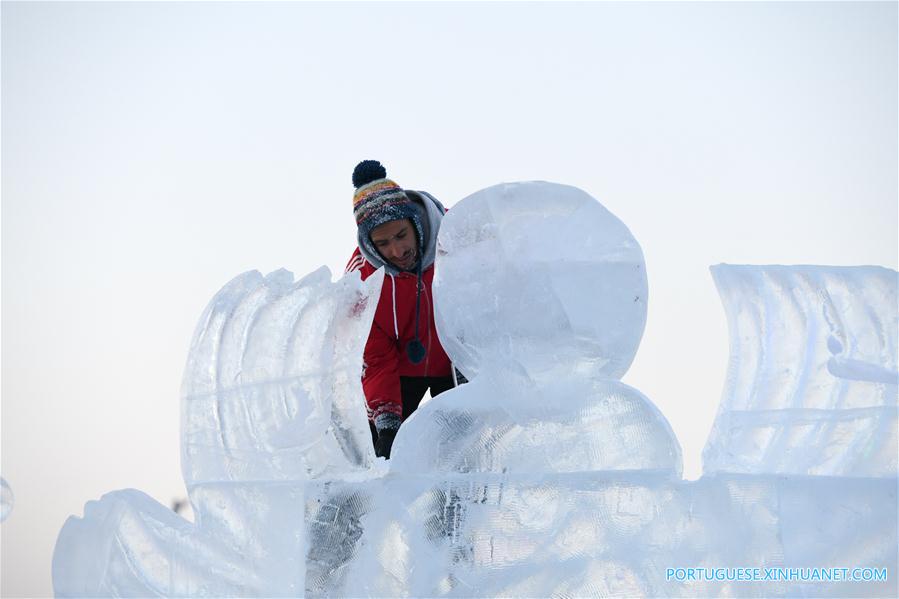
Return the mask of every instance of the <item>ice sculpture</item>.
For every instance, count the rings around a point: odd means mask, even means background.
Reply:
[[[332,287],[329,270],[323,267],[295,284],[291,273],[281,269],[264,278],[255,270],[235,279],[219,292],[205,313],[192,342],[182,388],[182,467],[187,489],[230,482],[303,480],[324,475],[339,477],[367,470],[374,459],[365,415],[352,400],[358,396],[361,359],[358,351],[367,338],[371,309],[368,292],[379,292],[381,276],[372,278],[364,287],[355,287],[350,279]]]
[[[4,478],[0,477],[0,523],[8,517],[12,510],[14,505],[14,495],[11,488]]]
[[[434,281],[435,319],[443,347],[472,382],[453,391],[449,399],[424,405],[399,431],[392,469],[408,473],[469,472],[501,472],[514,474],[627,470],[657,470],[679,479],[682,470],[681,449],[666,419],[644,395],[617,380],[631,364],[645,326],[647,283],[642,250],[623,223],[582,190],[569,186],[543,182],[499,184],[462,199],[444,218],[438,238],[437,268]]]
[[[307,561],[307,596],[394,597],[446,596],[459,597],[737,596],[742,597],[798,596],[865,597],[896,597],[896,484],[895,479],[825,477],[801,478],[735,475],[707,476],[691,484],[637,471],[621,471],[599,475],[534,473],[516,478],[492,473],[423,477],[390,476],[370,483],[341,482],[307,491],[307,521],[319,530],[317,555],[331,558]],[[868,567],[887,578],[865,582],[808,580],[812,568]],[[735,580],[737,569],[759,569],[758,580]],[[677,571],[690,569],[692,579],[678,578]]]
[[[583,190],[570,186],[540,182],[502,184],[485,189],[462,200],[444,218],[438,238],[438,267],[434,280],[435,318],[442,343],[462,372],[472,379],[481,368],[502,371],[521,370],[534,381],[569,378],[572,374],[620,379],[631,364],[644,330],[647,307],[647,281],[642,250],[623,223]]]
[[[399,430],[390,463],[372,458],[359,381],[361,355],[380,281],[349,278],[332,284],[322,270],[294,284],[286,272],[238,276],[215,297],[198,326],[184,378],[182,464],[197,523],[186,522],[139,491],[118,491],[86,506],[84,519],[70,518],[59,535],[53,566],[54,588],[59,596],[866,596],[897,596],[897,469],[889,454],[896,420],[896,272],[876,268],[780,267],[717,267],[714,273],[731,321],[731,374],[706,454],[706,475],[697,482],[681,481],[680,449],[665,419],[647,397],[618,381],[634,357],[645,323],[646,279],[641,250],[623,224],[582,191],[567,186],[533,182],[493,186],[460,202],[450,211],[440,230],[435,291],[439,332],[449,355],[472,381],[425,404]],[[877,574],[861,582],[810,576],[816,569],[857,566]],[[733,574],[754,569],[760,577],[748,581]]]
[[[329,271],[325,267],[296,282],[284,269],[264,276],[254,271],[235,278],[216,295],[201,318],[192,341],[182,389],[182,467],[196,522],[189,523],[141,492],[132,490],[114,492],[86,505],[84,519],[70,518],[59,535],[53,561],[53,587],[58,596],[295,596],[303,593],[306,540],[304,534],[304,482],[321,476],[347,478],[371,475],[374,456],[364,413],[350,401],[361,396],[361,352],[368,335],[382,277],[375,275],[362,284],[356,274],[331,284]]]
[[[899,421],[897,417],[897,354],[899,350],[899,303],[896,272],[881,267],[805,267],[720,265],[711,269],[729,317],[731,355],[723,398],[704,455],[704,472],[895,477],[897,472]]]
[[[627,312],[626,300],[646,296],[644,292],[603,298],[611,307],[592,313],[596,328],[571,326],[570,306],[578,317],[577,304],[555,293],[552,268],[565,269],[565,256],[579,255],[580,291],[585,299],[599,296],[594,281],[605,279],[618,289],[634,288],[643,257],[623,226],[598,210],[592,212],[611,221],[622,247],[619,252],[581,251],[577,236],[559,248],[529,232],[548,230],[606,231],[579,203],[585,194],[543,182],[492,187],[456,204],[441,226],[435,294],[440,338],[472,382],[424,405],[401,429],[394,446],[391,479],[377,487],[344,483],[336,496],[355,498],[366,506],[357,519],[366,549],[336,569],[341,573],[329,580],[323,567],[306,590],[312,595],[383,596],[779,596],[801,594],[844,596],[892,595],[897,585],[890,581],[803,580],[793,569],[855,564],[884,570],[896,563],[896,479],[864,478],[850,484],[836,476],[799,479],[719,473],[692,484],[680,481],[679,450],[664,420],[646,398],[611,377],[624,371],[603,370],[611,363],[588,331],[606,331],[637,344],[644,323],[636,310],[622,320],[608,316]],[[887,300],[873,303],[861,294],[846,298],[843,307],[869,313],[874,327],[844,326],[845,338],[896,325],[895,278],[880,288]],[[759,580],[681,580],[665,573],[692,565],[702,569],[760,567]],[[803,440],[787,439],[781,446],[803,454]],[[820,289],[807,289],[806,301],[815,306],[823,296]],[[837,269],[815,267],[819,277],[840,277]],[[613,350],[627,365],[632,357],[620,345]],[[768,329],[761,327],[743,332],[750,338]],[[578,227],[564,220],[577,214]],[[603,271],[609,261],[618,270]]]

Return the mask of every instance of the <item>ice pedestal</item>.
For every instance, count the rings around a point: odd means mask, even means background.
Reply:
[[[856,565],[891,570],[896,562],[896,481],[834,477],[792,479],[773,476],[717,475],[689,483],[639,471],[596,474],[513,475],[473,473],[440,478],[398,475],[367,483],[316,483],[307,487],[307,519],[324,542],[308,563],[307,596],[449,596],[722,596],[759,597],[809,595],[841,597],[894,596],[897,583],[892,579],[862,583],[845,581],[807,582],[778,579],[752,581],[714,580],[685,581],[666,576],[669,568],[817,568]],[[332,560],[322,564],[319,556],[329,556]]]

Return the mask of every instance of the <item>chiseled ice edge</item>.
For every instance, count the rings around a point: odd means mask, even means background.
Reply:
[[[357,401],[362,394],[360,378],[362,351],[380,291],[380,275],[361,283],[358,274],[347,275],[332,284],[328,269],[323,267],[294,283],[292,274],[282,269],[264,277],[255,270],[236,277],[213,297],[198,324],[190,349],[182,386],[182,469],[188,488],[197,483],[251,480],[299,480],[336,470],[344,472],[369,469],[374,459],[363,407]]]
[[[438,236],[433,288],[436,327],[444,349],[459,370],[471,381],[486,365],[485,361],[496,357],[508,368],[521,368],[536,382],[583,375],[620,379],[630,367],[641,341],[646,322],[648,283],[642,249],[626,225],[586,191],[572,186],[542,181],[524,181],[494,185],[476,192],[459,201],[443,218]]]
[[[881,477],[897,476],[897,337],[899,330],[896,271],[877,266],[778,266],[718,265],[710,268],[726,311],[730,337],[730,354],[726,381],[716,420],[703,454],[704,472]]]
[[[12,489],[4,478],[0,477],[0,523],[8,517],[12,510],[14,505],[14,495]]]
[[[213,298],[196,328],[182,387],[184,473],[196,521],[189,522],[144,493],[131,489],[114,491],[86,504],[83,518],[69,517],[58,536],[52,563],[53,590],[58,597],[233,596],[302,596],[305,567],[304,483],[314,477],[357,479],[384,474],[374,459],[363,406],[359,403],[362,348],[367,338],[384,273],[374,275],[363,283],[356,272],[331,283],[329,271],[324,267],[295,283],[290,272],[281,269],[264,277],[256,271],[237,276]],[[191,436],[211,443],[188,455],[186,447]],[[304,441],[294,433],[311,429],[316,438]],[[322,414],[303,413],[311,405]],[[202,409],[215,402],[218,412]]]

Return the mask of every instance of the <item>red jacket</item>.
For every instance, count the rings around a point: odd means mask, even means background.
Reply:
[[[390,412],[402,417],[402,401],[399,377],[442,377],[451,376],[451,363],[438,338],[434,321],[433,298],[431,289],[434,272],[433,264],[422,272],[423,289],[421,295],[419,338],[426,350],[425,358],[420,364],[411,364],[406,353],[406,345],[414,339],[415,330],[416,289],[417,274],[404,272],[395,275],[385,274],[384,280],[371,331],[364,350],[362,383],[371,421],[382,413]],[[363,281],[376,271],[375,267],[366,260],[357,248],[347,265],[346,272],[359,270]]]

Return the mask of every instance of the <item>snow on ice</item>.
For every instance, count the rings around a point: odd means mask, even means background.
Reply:
[[[531,182],[497,185],[466,197],[449,212],[440,229],[435,287],[438,329],[447,352],[471,382],[426,403],[401,427],[389,463],[373,456],[359,377],[362,355],[382,278],[360,282],[356,272],[332,283],[326,268],[295,282],[288,271],[237,276],[214,297],[198,324],[189,355],[182,391],[182,467],[196,521],[190,523],[137,490],[115,491],[87,504],[83,518],[70,517],[60,533],[53,560],[53,583],[58,596],[711,596],[895,596],[897,553],[897,272],[877,267],[716,266],[712,272],[728,314],[732,346],[726,389],[704,456],[704,476],[694,483],[682,480],[681,449],[665,417],[643,393],[620,382],[637,350],[646,320],[647,282],[641,249],[624,224],[582,190],[557,184]],[[816,569],[856,566],[888,570],[887,580],[815,580]]]

